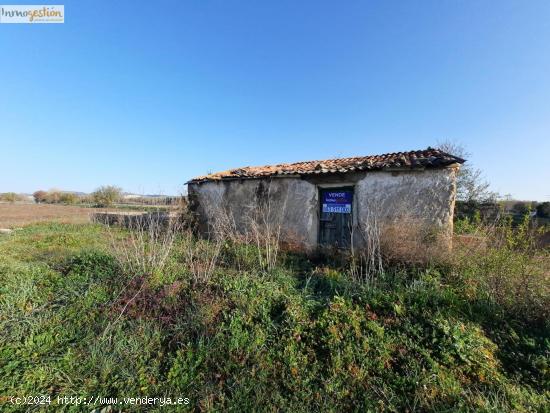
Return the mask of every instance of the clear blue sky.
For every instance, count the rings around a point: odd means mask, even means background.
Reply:
[[[473,153],[470,161],[482,169],[495,190],[522,199],[550,200],[550,1],[540,1],[242,1],[161,1],[153,2],[81,0],[65,2],[65,24],[0,25],[0,191],[30,192],[42,188],[90,191],[100,184],[116,184],[131,192],[177,194],[187,179],[203,173],[241,166],[369,154],[424,148],[446,138],[459,141]]]

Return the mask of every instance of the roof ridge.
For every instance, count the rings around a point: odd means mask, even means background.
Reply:
[[[279,175],[291,175],[341,173],[359,170],[376,170],[393,167],[410,169],[443,167],[457,163],[462,164],[465,160],[445,152],[437,148],[428,147],[427,149],[401,152],[394,152],[377,155],[372,155],[304,161],[266,165],[241,167],[197,177],[187,183],[191,183],[215,180],[240,179],[256,178]]]
[[[308,163],[318,163],[334,161],[353,159],[360,159],[372,157],[384,157],[405,154],[410,154],[420,152],[424,152],[430,150],[439,151],[437,152],[446,153],[437,148],[429,147],[425,149],[385,153],[374,155],[376,154],[357,156],[330,158],[319,160],[313,160],[290,162],[286,162],[275,164],[262,165],[252,166],[248,166],[236,168],[231,168],[228,170],[232,170],[248,168],[256,168],[273,167],[280,166],[301,164]]]

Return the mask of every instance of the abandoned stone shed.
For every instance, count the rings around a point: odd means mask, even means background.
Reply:
[[[410,226],[412,221],[419,228],[448,236],[452,235],[457,171],[464,160],[436,149],[430,148],[424,150],[318,161],[312,161],[233,169],[194,178],[187,183],[191,208],[197,215],[201,232],[207,235],[221,213],[231,217],[237,231],[247,231],[251,211],[263,210],[268,215],[262,219],[280,227],[280,239],[312,252],[319,246],[335,246],[343,248],[364,244],[368,235],[368,226],[374,224],[379,228],[397,223]]]

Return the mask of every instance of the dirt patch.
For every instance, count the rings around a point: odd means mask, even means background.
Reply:
[[[0,204],[0,228],[12,228],[19,227],[33,223],[39,222],[50,221],[66,223],[84,223],[89,222],[89,217],[90,213],[99,211],[100,209],[87,208],[76,206],[41,204],[16,204]]]

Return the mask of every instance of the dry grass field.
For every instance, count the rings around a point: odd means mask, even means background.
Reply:
[[[47,221],[51,222],[72,223],[84,223],[89,222],[89,216],[91,212],[101,211],[102,209],[94,209],[76,206],[44,204],[20,204],[16,203],[12,204],[7,203],[5,204],[0,204],[0,228],[15,228],[34,223]]]

